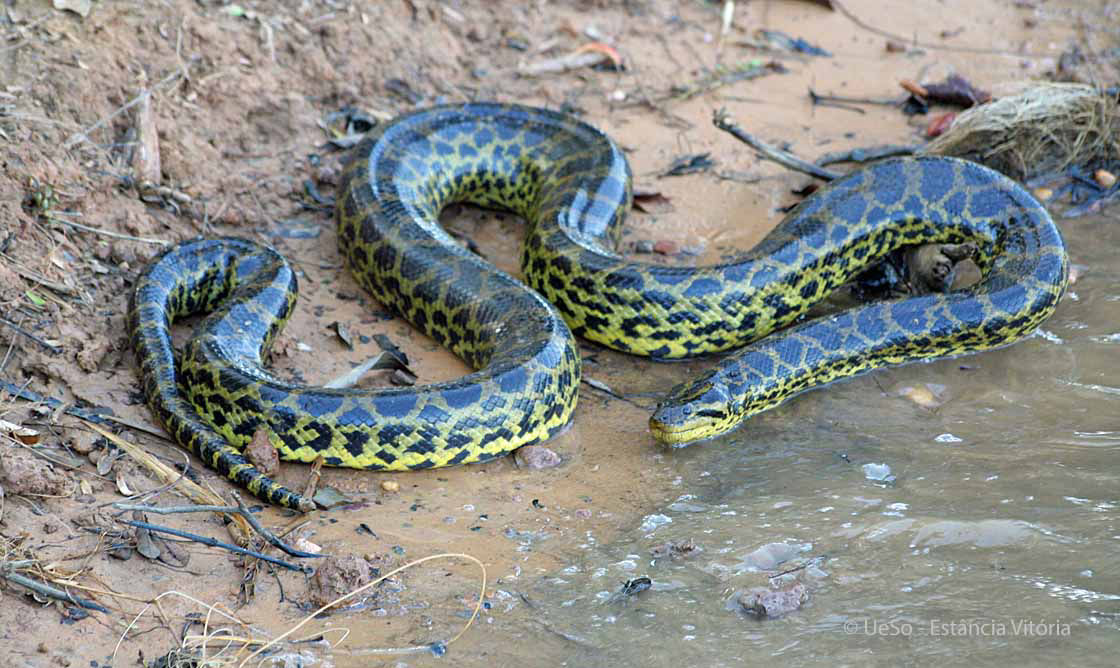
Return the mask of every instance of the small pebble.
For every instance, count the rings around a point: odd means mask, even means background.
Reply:
[[[322,549],[319,545],[304,538],[300,538],[295,541],[295,549],[312,554],[319,554]]]
[[[398,482],[391,480],[381,481],[381,489],[386,492],[394,493],[399,492],[400,486]]]
[[[1102,169],[1098,169],[1094,175],[1095,179],[1100,186],[1104,188],[1108,188],[1113,186],[1116,183],[1117,177],[1109,171]]]
[[[891,472],[889,465],[882,463],[867,463],[862,466],[862,470],[865,476],[869,480],[884,482],[892,482],[895,478]]]
[[[654,242],[647,240],[640,240],[635,243],[634,252],[637,253],[652,253],[654,249]]]
[[[664,255],[670,255],[678,253],[678,246],[675,242],[668,240],[663,240],[655,243],[653,247],[654,252]]]
[[[1034,190],[1033,194],[1035,198],[1041,201],[1047,201],[1052,198],[1053,194],[1053,190],[1049,188],[1039,187]]]

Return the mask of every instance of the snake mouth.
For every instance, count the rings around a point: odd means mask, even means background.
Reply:
[[[697,441],[705,440],[715,435],[711,426],[704,424],[673,424],[662,421],[656,412],[649,420],[649,430],[655,439],[661,443],[675,447],[682,447]]]

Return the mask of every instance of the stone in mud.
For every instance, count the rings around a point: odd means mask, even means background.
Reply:
[[[515,460],[519,466],[532,470],[551,468],[560,465],[561,461],[561,457],[554,451],[543,446],[525,446],[517,449],[514,453]]]
[[[17,448],[8,448],[0,453],[0,480],[8,494],[25,494],[47,496],[58,496],[65,493],[68,486],[66,477],[58,473],[47,463]]]
[[[796,583],[786,588],[782,589],[753,588],[740,594],[737,601],[745,613],[761,618],[777,618],[799,610],[809,597],[807,588],[802,583]]]
[[[319,608],[370,583],[373,578],[373,570],[367,560],[355,555],[327,557],[316,570],[308,584],[308,596],[313,606]],[[339,603],[339,607],[347,607],[360,603],[373,594],[368,591]]]

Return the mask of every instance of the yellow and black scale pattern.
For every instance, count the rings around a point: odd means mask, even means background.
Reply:
[[[284,459],[381,469],[415,469],[485,460],[553,435],[571,420],[579,385],[581,361],[571,332],[619,350],[666,360],[738,348],[794,321],[835,289],[904,244],[976,242],[986,279],[972,291],[864,307],[762,342],[694,383],[677,388],[650,422],[655,436],[671,444],[714,435],[810,386],[879,366],[1003,345],[1023,336],[1051,313],[1066,284],[1067,264],[1061,238],[1042,207],[1010,180],[971,163],[939,158],[885,161],[825,187],[795,210],[757,247],[734,262],[700,268],[668,267],[629,262],[614,251],[630,201],[630,169],[618,146],[599,131],[565,114],[514,105],[482,103],[431,108],[407,114],[378,128],[355,148],[342,179],[337,208],[340,248],[359,284],[479,371],[457,381],[408,389],[332,390],[284,385],[261,369],[261,360],[295,302],[295,275],[279,254],[248,241],[229,239],[189,241],[159,256],[137,280],[129,319],[150,405],[178,441],[267,501],[306,510],[310,503],[262,476],[238,452],[263,427]],[[526,280],[555,306],[456,244],[436,222],[443,206],[462,201],[515,211],[529,223],[522,264]],[[176,364],[167,329],[174,317],[213,309]]]

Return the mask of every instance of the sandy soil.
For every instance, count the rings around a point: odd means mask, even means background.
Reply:
[[[157,242],[232,233],[272,243],[304,269],[299,310],[278,344],[274,362],[280,373],[318,383],[340,374],[380,350],[369,337],[383,332],[408,353],[422,382],[460,376],[466,367],[381,309],[341,268],[329,213],[306,206],[305,179],[329,194],[339,157],[320,122],[347,105],[381,118],[431,103],[480,99],[518,101],[575,111],[616,138],[627,149],[640,187],[661,192],[669,201],[633,216],[627,251],[640,240],[667,242],[684,251],[658,261],[693,262],[756,243],[809,179],[765,162],[710,124],[713,111],[725,107],[745,129],[808,157],[849,147],[920,141],[930,117],[906,117],[893,105],[813,106],[806,92],[901,100],[897,80],[933,81],[957,70],[983,88],[1052,74],[1073,41],[1100,39],[1063,3],[949,0],[917,10],[911,2],[846,1],[849,11],[878,32],[816,2],[742,2],[723,37],[718,4],[659,2],[462,3],[413,0],[383,3],[334,1],[220,3],[169,0],[159,3],[96,2],[86,17],[39,2],[5,2],[0,16],[0,360],[0,378],[67,401],[85,402],[159,434],[140,398],[123,324],[128,288]],[[194,543],[175,543],[153,561],[134,551],[135,531],[114,521],[110,503],[160,486],[128,456],[96,464],[116,450],[79,420],[0,396],[0,419],[38,429],[42,437],[33,448],[0,437],[6,498],[0,505],[0,562],[31,558],[110,610],[86,615],[70,605],[37,602],[16,585],[0,583],[0,654],[12,666],[127,665],[151,660],[180,644],[184,617],[218,605],[268,635],[284,631],[307,613],[312,584],[299,573],[251,568],[224,552]],[[311,541],[331,554],[369,556],[383,567],[447,550],[475,555],[505,590],[516,591],[519,576],[553,570],[567,547],[629,529],[674,483],[658,463],[668,456],[645,432],[647,409],[662,390],[704,364],[658,365],[586,347],[586,374],[638,399],[625,403],[585,385],[574,427],[548,445],[564,460],[558,468],[527,471],[508,459],[472,467],[404,475],[324,470],[321,483],[345,493],[351,504],[296,521],[272,508],[260,513],[268,527],[300,526],[291,536]],[[471,567],[440,562],[407,573],[366,607],[376,613],[359,638],[361,646],[398,646],[449,638],[461,627],[478,583]],[[493,263],[516,274],[521,227],[512,217],[456,208],[443,218],[455,232],[475,240]],[[610,43],[625,60],[625,69],[590,68],[529,77],[518,69],[566,54],[590,42]],[[137,427],[114,430],[173,466],[186,459],[176,446]],[[147,518],[159,524],[230,540],[219,520],[199,514]],[[834,55],[819,58],[766,48],[761,28],[803,38]],[[715,168],[684,177],[657,178],[677,157],[710,152]],[[480,657],[487,631],[477,624],[452,651]],[[161,600],[166,623],[148,609],[110,657],[125,628],[154,596],[179,591]],[[192,475],[223,495],[233,487],[192,458]],[[284,464],[279,478],[300,488],[310,469]],[[768,70],[756,78],[702,85],[751,66]],[[348,351],[328,324],[342,322],[361,339]],[[171,490],[150,501],[164,506],[186,503]],[[138,187],[145,174],[163,190]],[[353,626],[357,612],[331,620]]]

